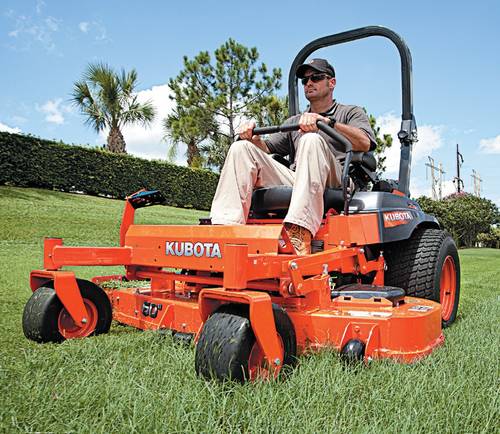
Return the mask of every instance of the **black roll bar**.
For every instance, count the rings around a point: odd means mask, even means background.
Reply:
[[[417,129],[413,111],[412,76],[412,63],[410,51],[403,39],[395,32],[385,27],[379,26],[368,26],[316,39],[302,48],[295,58],[290,69],[288,85],[289,97],[289,113],[291,117],[299,112],[299,103],[297,79],[295,74],[298,66],[304,63],[311,53],[322,48],[374,36],[386,37],[395,44],[399,52],[401,60],[402,109],[402,119],[401,128],[398,135],[401,145],[401,150],[398,187],[400,191],[409,196],[409,182],[410,178],[412,146],[417,140]]]

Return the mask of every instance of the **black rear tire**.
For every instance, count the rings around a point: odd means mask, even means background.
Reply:
[[[248,316],[248,307],[244,305],[226,305],[210,316],[204,325],[196,346],[195,363],[195,369],[198,374],[208,379],[213,378],[220,380],[233,380],[244,382],[250,379],[249,368],[249,361],[252,350],[257,343]],[[273,305],[273,311],[276,328],[283,345],[284,353],[283,368],[294,365],[296,360],[296,338],[293,324],[284,310],[277,305]]]
[[[451,235],[441,229],[431,228],[417,228],[409,239],[387,244],[384,248],[384,255],[387,267],[385,274],[385,285],[399,287],[405,289],[407,295],[431,300],[441,303],[443,307],[443,312],[442,324],[443,328],[452,324],[456,318],[458,309],[460,288],[460,266],[457,248]],[[442,273],[449,267],[454,275],[454,288],[452,293],[447,295],[442,290]],[[446,300],[442,297],[452,297]]]
[[[24,309],[22,321],[23,331],[27,338],[39,343],[56,342],[61,342],[66,339],[61,333],[59,321],[61,314],[66,312],[54,289],[49,287],[39,287],[32,295],[26,304]],[[112,312],[110,303],[108,298],[102,289],[90,282],[78,280],[81,296],[95,307],[97,315],[97,320],[94,328],[84,335],[86,336],[92,336],[108,332],[112,321]],[[68,321],[68,314],[66,314],[66,321]],[[75,334],[78,334],[77,329]]]

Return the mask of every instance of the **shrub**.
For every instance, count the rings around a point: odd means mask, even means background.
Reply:
[[[500,249],[500,227],[492,227],[488,233],[480,233],[477,238],[477,241],[480,247],[487,247]]]
[[[500,223],[500,215],[497,206],[489,200],[465,193],[449,195],[442,200],[436,201],[426,197],[421,197],[416,200],[425,212],[436,216],[440,223],[446,230],[452,234],[458,246],[467,247],[473,247],[478,240],[479,233],[489,233],[493,224]]]
[[[161,190],[165,196],[168,205],[187,208],[209,209],[218,181],[218,176],[208,170],[183,167],[160,161],[150,161],[123,154],[114,154],[104,150],[64,144],[23,135],[0,132],[0,184],[52,189],[70,192],[80,192],[91,195],[99,195],[116,198],[122,198],[142,188]]]

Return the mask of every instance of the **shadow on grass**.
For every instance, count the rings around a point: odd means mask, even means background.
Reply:
[[[0,186],[0,199],[21,199],[26,200],[47,201],[47,198],[55,198],[62,201],[69,200],[69,197],[60,193],[66,193],[62,191],[52,190],[40,190],[40,188],[32,187],[20,187]]]

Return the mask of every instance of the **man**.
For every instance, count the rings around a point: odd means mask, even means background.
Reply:
[[[293,191],[288,212],[284,220],[284,227],[297,254],[302,255],[310,253],[311,239],[319,229],[324,211],[323,195],[326,187],[338,187],[341,183],[342,166],[338,161],[346,154],[341,150],[342,146],[317,128],[317,120],[327,123],[350,140],[354,151],[367,151],[375,149],[376,141],[367,116],[362,107],[341,105],[332,98],[336,83],[334,68],[325,59],[314,59],[307,63],[299,66],[296,73],[297,77],[301,79],[305,95],[310,104],[306,112],[289,118],[285,123],[297,123],[301,126],[299,131],[272,134],[265,140],[252,133],[256,123],[250,122],[242,126],[239,133],[240,140],[232,144],[226,158],[211,208],[212,224],[245,224],[251,204],[251,199],[254,188],[281,185],[293,186]],[[274,153],[284,155],[292,154],[294,159],[290,169],[279,163],[269,155]]]

